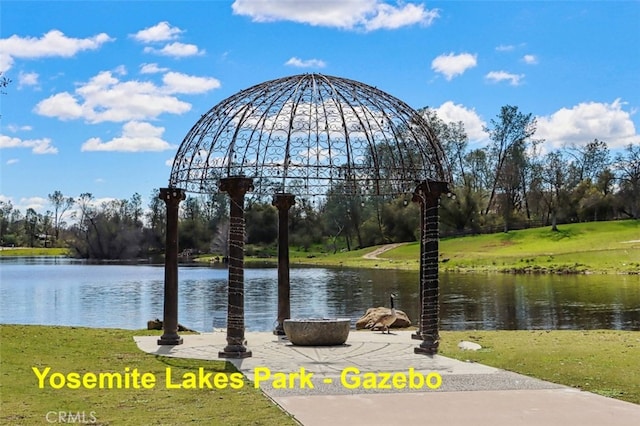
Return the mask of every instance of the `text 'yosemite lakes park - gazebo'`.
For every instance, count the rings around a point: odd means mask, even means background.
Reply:
[[[265,82],[246,89],[224,100],[204,114],[186,135],[176,154],[167,188],[161,188],[160,195],[167,207],[167,236],[165,270],[164,332],[157,343],[161,345],[175,345],[183,342],[177,333],[178,323],[177,234],[179,205],[187,192],[201,193],[226,192],[230,199],[230,227],[229,232],[227,346],[219,353],[219,357],[236,358],[251,356],[244,339],[244,200],[247,191],[271,197],[278,212],[278,324],[274,333],[283,334],[283,321],[290,317],[289,288],[288,215],[297,198],[322,197],[338,195],[355,199],[374,196],[410,195],[421,207],[420,290],[421,312],[418,331],[413,337],[423,342],[414,350],[418,353],[436,353],[438,346],[438,209],[440,195],[448,192],[449,172],[442,147],[421,115],[399,99],[368,85],[352,80],[319,74],[302,74]]]

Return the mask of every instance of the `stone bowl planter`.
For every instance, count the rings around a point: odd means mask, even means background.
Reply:
[[[323,346],[340,345],[344,344],[347,339],[349,333],[351,320],[347,318],[337,318],[331,319],[323,318],[315,319],[311,318],[309,319],[288,319],[284,320],[283,327],[286,335],[290,342],[295,345],[306,346]]]

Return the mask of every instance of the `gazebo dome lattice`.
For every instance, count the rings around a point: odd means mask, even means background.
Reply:
[[[186,135],[175,156],[168,187],[159,189],[167,208],[165,272],[164,333],[157,342],[162,345],[182,344],[182,338],[177,334],[178,282],[178,227],[179,205],[187,192],[204,193],[227,192],[229,196],[228,285],[227,346],[218,355],[225,358],[243,358],[251,355],[244,344],[244,195],[250,191],[259,195],[273,195],[273,203],[278,210],[278,326],[274,332],[281,335],[283,322],[290,317],[289,298],[288,212],[297,196],[337,194],[342,195],[391,195],[412,193],[412,200],[420,204],[420,325],[415,337],[423,341],[415,353],[435,354],[438,347],[438,208],[440,195],[448,192],[449,172],[442,147],[421,115],[399,99],[375,88],[353,80],[317,74],[302,74],[269,81],[246,89],[224,100],[204,114]]]
[[[188,192],[205,193],[215,192],[221,177],[244,176],[253,179],[253,192],[258,194],[291,193],[299,195],[322,195],[341,184],[340,192],[358,192],[364,194],[396,194],[412,191],[416,181],[431,180],[448,181],[448,173],[442,149],[423,117],[404,102],[371,86],[353,80],[318,74],[302,74],[265,82],[246,89],[224,100],[204,114],[186,135],[175,157],[170,177],[170,187],[182,188]]]

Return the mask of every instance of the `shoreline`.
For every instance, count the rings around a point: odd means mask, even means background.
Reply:
[[[546,227],[499,233],[439,239],[439,272],[472,273],[500,273],[536,275],[580,275],[587,274],[610,275],[640,275],[640,220],[631,219],[622,221],[575,223],[563,225],[555,232]],[[367,269],[419,270],[419,242],[411,242],[386,244],[348,251],[333,251],[320,244],[306,248],[290,245],[290,265],[296,267],[329,267]],[[245,246],[246,253],[259,253],[258,257],[245,255],[245,266],[277,267],[277,248],[274,244],[266,246]],[[1,248],[0,257],[21,256],[64,255],[69,251],[64,248]],[[181,264],[209,265],[223,267],[224,263],[215,263],[211,261],[220,254],[197,254]],[[164,263],[161,256],[155,259],[145,258],[141,263]],[[134,263],[142,261],[137,259],[132,261],[109,261],[116,263]]]
[[[501,267],[489,267],[480,263],[476,265],[449,267],[441,260],[439,273],[478,274],[544,275],[613,275],[636,276],[640,275],[640,268],[636,270],[619,270],[592,268],[585,264],[573,265],[569,264],[550,267],[536,266],[519,266],[516,261],[509,264],[504,263]],[[362,250],[370,250],[378,252],[374,255],[364,255],[360,257],[351,257],[345,260],[323,259],[324,256],[330,257],[336,255],[318,255],[307,259],[299,258],[290,258],[290,267],[317,268],[341,268],[374,270],[378,269],[391,270],[419,271],[418,259],[411,261],[377,257],[382,253],[386,253],[400,246],[408,245],[412,243],[400,243],[389,249],[384,249],[385,246],[374,246]],[[114,259],[106,260],[73,258],[64,253],[45,253],[43,249],[38,249],[38,254],[25,254],[17,251],[22,250],[29,250],[29,248],[0,249],[0,258],[64,258],[79,262],[98,265],[144,265],[161,267],[165,263],[154,259]],[[248,256],[244,259],[246,268],[277,268],[278,262],[276,257],[256,257]],[[179,266],[186,267],[199,267],[208,266],[212,268],[226,268],[226,264],[211,262],[212,255],[204,255],[187,261],[178,261]],[[14,250],[17,252],[9,253],[2,252]]]

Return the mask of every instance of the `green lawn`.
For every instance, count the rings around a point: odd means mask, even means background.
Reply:
[[[444,239],[440,241],[441,270],[468,272],[496,272],[501,271],[524,272],[560,272],[633,273],[640,273],[640,221],[634,220],[597,222],[561,225],[558,232],[554,232],[548,227],[493,234]],[[376,260],[362,259],[363,254],[373,251],[376,247],[335,254],[308,253],[313,257],[292,256],[291,261],[295,264],[325,265],[374,268],[415,269],[419,268],[419,243],[413,242],[384,253]]]
[[[640,331],[597,330],[587,331],[537,331],[473,331],[441,332],[440,354],[465,361],[473,361],[553,382],[570,386],[605,396],[640,404],[640,365],[637,360],[640,353]],[[476,352],[458,350],[457,343],[462,340],[474,341],[484,348]]]
[[[201,366],[206,372],[219,373],[228,376],[236,371],[232,364],[222,361],[187,360],[149,355],[139,350],[133,340],[133,336],[158,332],[90,328],[0,325],[0,424],[24,425],[47,424],[46,416],[49,411],[84,412],[88,418],[94,412],[96,424],[167,425],[201,424],[236,425],[292,425],[297,424],[245,379],[241,389],[167,389],[164,382],[167,366],[172,369],[172,377],[181,378],[184,373],[198,373]],[[127,368],[131,371],[137,368],[140,373],[152,373],[159,381],[152,389],[112,389],[87,389],[51,388],[48,378],[56,373],[124,373]],[[46,367],[52,367],[44,383],[44,389],[40,389],[33,366],[43,372]],[[54,385],[59,386],[61,378],[56,376]]]
[[[0,251],[0,256],[65,256],[69,254],[69,249],[65,248],[24,248],[2,248]]]
[[[441,245],[441,256],[450,260],[443,265],[445,269],[462,270],[476,269],[532,271],[536,269],[554,271],[571,270],[584,271],[640,273],[640,221],[634,220],[625,221],[597,222],[561,225],[556,233],[547,227],[497,234],[444,240]]]

